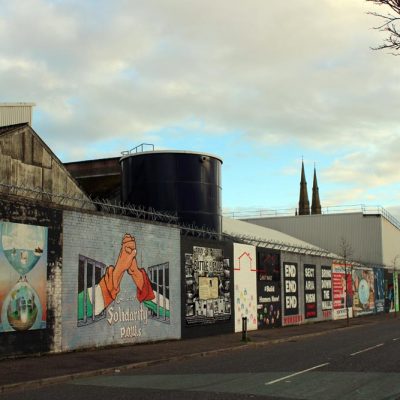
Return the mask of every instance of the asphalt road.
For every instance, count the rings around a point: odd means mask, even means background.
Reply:
[[[74,381],[68,384],[52,386],[30,391],[5,394],[1,397],[7,399],[72,399],[99,400],[109,398],[113,400],[132,399],[156,400],[161,399],[187,400],[226,399],[339,399],[343,400],[374,399],[381,400],[400,399],[400,325],[398,320],[388,320],[378,325],[359,326],[345,330],[336,330],[325,335],[289,342],[252,348],[210,356],[168,363],[122,373],[117,371],[111,376],[102,376]]]

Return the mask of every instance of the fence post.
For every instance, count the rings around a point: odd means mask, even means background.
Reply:
[[[247,317],[242,317],[242,341],[247,341]]]

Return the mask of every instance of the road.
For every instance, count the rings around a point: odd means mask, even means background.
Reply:
[[[162,364],[155,366],[122,373],[117,371],[111,376],[102,376],[74,381],[68,384],[51,386],[27,392],[16,392],[3,395],[2,398],[13,400],[20,399],[74,399],[97,400],[108,398],[115,400],[130,399],[156,400],[161,399],[187,400],[226,399],[308,399],[312,400],[329,399],[353,400],[364,399],[390,400],[400,399],[400,326],[398,320],[388,320],[378,325],[358,326],[343,330],[336,330],[324,335],[284,343],[267,345],[204,357]]]

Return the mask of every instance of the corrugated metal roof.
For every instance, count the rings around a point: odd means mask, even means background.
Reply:
[[[13,125],[21,123],[28,123],[30,126],[32,123],[32,107],[36,104],[32,103],[0,103],[0,126],[4,126]]]
[[[260,239],[266,242],[281,243],[287,252],[287,248],[293,247],[293,249],[309,250],[311,254],[314,251],[323,253],[327,257],[338,259],[340,258],[338,255],[319,247],[286,234],[275,230],[250,223],[244,221],[231,219],[223,216],[222,221],[222,225],[223,233],[234,236],[246,236]]]

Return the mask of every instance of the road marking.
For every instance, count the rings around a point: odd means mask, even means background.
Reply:
[[[283,377],[269,382],[265,383],[265,385],[271,385],[273,384],[284,380],[313,370],[324,367],[325,366],[331,364],[329,363],[325,363],[307,369],[302,371],[297,372]]]
[[[400,339],[400,338],[395,338],[391,340],[396,341]]]
[[[384,345],[384,343],[380,343],[380,344],[364,349],[350,354],[350,356],[352,356],[365,352],[369,351],[382,346]]]

